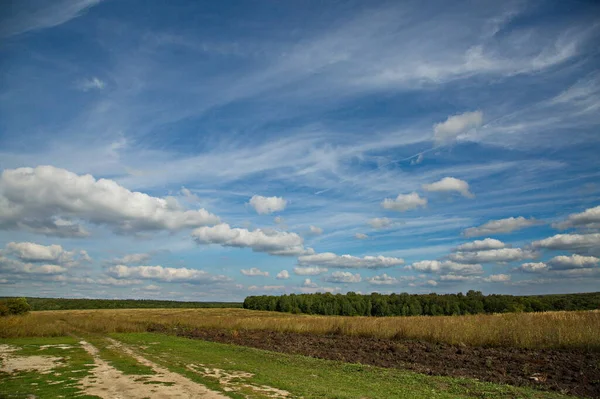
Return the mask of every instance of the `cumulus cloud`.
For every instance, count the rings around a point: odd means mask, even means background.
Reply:
[[[583,256],[575,254],[574,255],[568,256],[563,255],[554,257],[546,263],[554,270],[569,269],[586,268],[590,268],[598,265],[600,258],[592,256]]]
[[[426,260],[415,262],[404,269],[428,273],[449,273],[465,275],[479,274],[483,272],[482,266],[479,264],[467,264],[450,261]]]
[[[445,282],[458,282],[473,281],[478,279],[480,277],[476,276],[469,276],[453,274],[448,274],[444,275],[440,275],[438,280]]]
[[[248,290],[253,291],[281,291],[285,289],[285,287],[280,285],[267,285],[259,286],[253,285],[248,287]]]
[[[188,202],[199,202],[200,200],[200,198],[195,194],[187,188],[183,187],[182,187],[180,191],[181,193]]]
[[[434,125],[434,140],[437,146],[451,143],[460,135],[467,132],[472,129],[480,127],[483,122],[483,113],[480,111],[476,111],[472,112],[467,112],[449,117],[443,122]]]
[[[303,287],[308,288],[318,288],[318,284],[314,282],[311,281],[311,279],[307,279],[309,278],[305,279],[302,285]]]
[[[26,274],[49,275],[59,274],[67,272],[67,268],[63,266],[55,264],[51,264],[30,262],[25,262],[21,260],[13,259],[0,255],[0,269],[3,273],[18,274]]]
[[[434,280],[428,280],[424,283],[427,285],[432,286],[437,286],[438,284],[438,282]]]
[[[83,264],[91,261],[91,259],[85,250],[76,251],[68,251],[64,249],[59,245],[50,245],[46,246],[30,242],[11,242],[5,245],[5,249],[0,251],[0,271],[11,274],[61,275]]]
[[[151,258],[151,254],[147,253],[136,253],[132,254],[128,254],[120,258],[116,258],[111,261],[111,263],[116,264],[139,264],[147,262]]]
[[[39,166],[35,168],[8,169],[3,171],[0,180],[0,229],[34,229],[41,224],[59,220],[81,219],[95,224],[108,226],[121,233],[133,233],[152,230],[167,230],[174,231],[186,228],[197,227],[219,223],[219,218],[203,209],[195,210],[183,210],[174,197],[161,198],[153,197],[143,193],[130,191],[109,179],[96,179],[90,175],[80,175],[51,166]]]
[[[483,251],[467,252],[459,252],[448,255],[452,261],[463,263],[488,263],[492,262],[497,263],[502,263],[515,261],[519,261],[527,259],[533,259],[537,257],[537,253],[536,252],[519,248],[504,248],[500,249],[495,249]]]
[[[357,239],[363,240],[368,238],[368,235],[363,233],[357,233],[353,236]]]
[[[109,275],[118,279],[134,279],[151,280],[161,282],[181,282],[195,284],[210,284],[228,282],[232,280],[224,275],[212,275],[211,273],[201,270],[185,268],[175,268],[158,266],[135,266],[117,265],[108,268],[107,272]]]
[[[457,251],[462,251],[466,252],[496,249],[501,249],[506,247],[506,244],[499,240],[490,238],[487,238],[483,240],[476,240],[472,242],[463,244],[457,247]]]
[[[539,248],[570,250],[574,250],[583,248],[600,247],[600,233],[596,233],[594,234],[558,234],[548,238],[533,242],[532,246]]]
[[[313,252],[309,249],[305,249],[303,245],[303,239],[296,233],[265,229],[266,230],[258,229],[251,231],[241,228],[232,228],[227,224],[221,224],[211,227],[201,227],[192,231],[192,236],[198,244],[217,244],[230,247],[249,248],[256,252],[265,252],[272,255],[291,256],[296,256]]]
[[[49,262],[67,267],[73,267],[78,265],[83,262],[89,262],[91,259],[86,251],[68,251],[62,248],[62,246],[56,244],[47,246],[30,242],[9,242],[2,253],[13,256],[22,261],[38,263],[41,262]]]
[[[382,273],[384,274],[368,278],[366,278],[366,280],[369,284],[376,285],[394,285],[399,283],[399,280],[397,278],[390,276],[385,273]]]
[[[269,274],[267,271],[261,271],[260,269],[256,268],[253,268],[249,269],[241,269],[241,273],[246,276],[262,276],[266,277],[270,275]]]
[[[329,269],[316,266],[312,266],[307,267],[295,267],[294,269],[294,273],[298,275],[317,275],[325,273],[329,270]]]
[[[323,229],[312,225],[309,228],[310,233],[313,235],[321,235],[323,233]]]
[[[599,229],[600,227],[600,205],[592,208],[586,209],[584,212],[571,214],[565,221],[553,224],[553,227],[560,229],[576,228]]]
[[[284,218],[280,216],[276,216],[274,219],[274,221],[276,224],[280,224],[284,223]]]
[[[277,279],[288,279],[290,276],[288,271],[286,270],[281,270],[276,276]]]
[[[471,237],[485,235],[491,235],[495,234],[508,233],[525,228],[540,224],[541,222],[533,218],[527,219],[521,216],[517,217],[513,217],[497,220],[491,220],[484,224],[478,227],[473,227],[465,229],[463,233],[465,237]]]
[[[349,255],[338,255],[329,252],[327,253],[320,253],[309,255],[300,256],[298,259],[299,265],[315,265],[333,268],[368,268],[372,269],[387,268],[400,265],[404,263],[404,260],[400,258],[379,256],[373,256],[357,257]]]
[[[250,199],[249,203],[256,211],[259,214],[267,214],[282,211],[286,208],[287,202],[284,198],[275,196],[271,197],[267,197],[255,195]]]
[[[368,223],[372,228],[377,229],[381,229],[389,227],[394,223],[388,218],[384,217],[382,218],[374,218],[369,220]]]
[[[335,271],[331,275],[324,277],[324,281],[335,283],[358,283],[362,281],[360,274],[353,274],[350,272]]]
[[[59,218],[61,217],[56,217],[40,220],[28,220],[27,223],[21,223],[19,227],[32,233],[62,238],[84,238],[90,236],[90,233],[80,224],[70,220]]]
[[[422,186],[423,190],[430,192],[458,192],[463,196],[467,198],[474,198],[475,196],[471,193],[469,189],[469,185],[466,181],[462,180],[452,177],[446,177],[438,181],[430,184],[423,184]]]
[[[542,262],[531,262],[529,263],[525,263],[523,264],[518,268],[516,270],[528,273],[538,273],[548,271],[549,269],[548,265]]]
[[[483,279],[483,281],[488,282],[494,283],[507,282],[511,280],[511,276],[507,274],[498,274],[494,275],[491,275]]]
[[[380,204],[383,208],[396,211],[403,212],[421,207],[425,207],[427,204],[427,199],[419,196],[416,192],[413,192],[409,194],[400,194],[394,199],[387,198]]]

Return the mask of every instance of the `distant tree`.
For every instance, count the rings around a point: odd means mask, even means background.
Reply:
[[[7,315],[21,315],[28,312],[32,309],[25,298],[10,298],[3,301],[0,305],[0,315],[4,316]]]

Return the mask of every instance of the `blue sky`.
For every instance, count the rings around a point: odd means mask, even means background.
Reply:
[[[474,289],[489,293],[526,294],[593,291],[600,287],[600,41],[599,6],[593,2],[524,1],[512,2],[236,2],[69,0],[49,2],[30,0],[11,3],[0,11],[0,289],[3,295],[184,299],[189,300],[241,300],[247,295],[311,292],[454,292]]]

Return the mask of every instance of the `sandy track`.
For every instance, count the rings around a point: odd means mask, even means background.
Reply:
[[[144,384],[144,380],[138,376],[124,374],[99,357],[97,348],[85,341],[79,342],[82,346],[94,359],[95,366],[91,371],[90,375],[81,380],[81,388],[85,393],[108,399],[142,399],[146,398],[159,399],[177,398],[182,399],[194,398],[209,399],[227,399],[227,397],[187,378],[162,367],[135,353],[119,342],[111,339],[112,344],[122,350],[142,364],[151,368],[156,373],[145,380],[154,382]]]

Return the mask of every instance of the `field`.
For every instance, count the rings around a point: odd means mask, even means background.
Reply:
[[[597,333],[600,322],[600,312],[565,312],[439,317],[396,317],[384,318],[308,316],[234,309],[138,309],[134,310],[85,310],[33,312],[27,315],[3,318],[0,327],[2,366],[0,377],[0,397],[32,394],[39,398],[70,397],[115,397],[115,388],[127,397],[284,398],[539,398],[600,397],[600,338]]]

